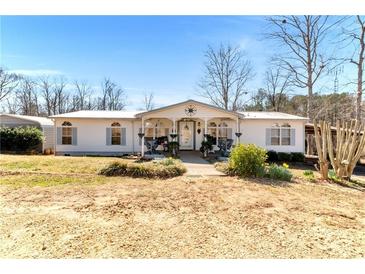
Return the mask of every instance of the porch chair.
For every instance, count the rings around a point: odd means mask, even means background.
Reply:
[[[229,151],[230,151],[233,144],[233,139],[219,139],[218,142],[219,151],[222,157],[228,157],[229,155]]]
[[[158,140],[154,139],[156,140],[151,139],[153,140],[146,140],[145,138],[145,143],[144,141],[146,147],[147,147],[148,152],[147,153],[151,154],[155,154],[157,153],[156,149],[158,146],[159,145]]]

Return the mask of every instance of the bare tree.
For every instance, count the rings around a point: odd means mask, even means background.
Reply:
[[[365,46],[365,20],[360,16],[356,16],[356,19],[354,23],[352,22],[351,26],[357,25],[351,29],[345,29],[344,33],[346,37],[346,40],[350,40],[350,41],[355,47],[355,51],[353,52],[353,56],[349,59],[350,63],[354,64],[357,69],[357,78],[356,85],[357,83],[356,106],[356,119],[361,120],[362,115],[362,94],[364,90],[364,68]]]
[[[4,69],[0,67],[0,101],[1,101],[7,97],[17,86],[18,85],[20,80],[20,76],[16,74],[12,73],[7,73]]]
[[[44,107],[47,114],[49,116],[56,113],[53,112],[57,103],[57,99],[54,92],[54,86],[52,82],[50,80],[48,76],[46,77],[42,77],[39,81],[38,85],[40,89],[41,94],[44,101]]]
[[[237,47],[233,47],[230,45],[221,45],[219,49],[215,50],[209,46],[205,54],[206,61],[204,74],[199,84],[201,90],[200,95],[210,100],[212,104],[228,110],[237,110],[243,108],[243,102],[242,97],[248,92],[245,90],[247,82],[253,77],[253,70],[249,61],[245,59],[244,53]]]
[[[143,100],[144,108],[147,111],[154,109],[155,106],[154,101],[154,96],[153,92],[149,92],[151,93],[145,93],[144,96]]]
[[[270,109],[278,112],[281,111],[283,106],[287,99],[287,94],[290,90],[292,85],[292,81],[290,73],[284,73],[280,67],[270,68],[265,72],[265,78],[266,92],[268,107]]]
[[[17,96],[11,96],[9,99],[9,97],[5,99],[6,101],[6,105],[3,105],[3,112],[6,112],[10,114],[16,114],[20,112],[19,105],[17,98]]]
[[[24,115],[38,116],[39,112],[38,97],[36,91],[36,83],[32,80],[29,78],[23,78],[20,85],[18,87],[16,91],[17,101],[17,105],[18,103],[20,113]]]
[[[69,96],[66,92],[65,90],[66,84],[66,79],[62,77],[57,80],[55,80],[54,85],[54,93],[56,104],[52,107],[54,107],[53,112],[55,114],[60,114],[64,113],[68,111],[69,100]]]
[[[76,95],[74,95],[73,100],[72,106],[73,110],[89,110],[93,108],[92,103],[91,95],[92,91],[90,86],[85,82],[74,81],[74,85],[76,89]]]
[[[97,106],[99,110],[122,110],[125,108],[126,104],[125,99],[126,101],[126,95],[124,90],[119,87],[113,82],[108,78],[105,78],[102,84],[102,97],[98,97],[98,106]]]
[[[272,32],[267,36],[277,41],[288,51],[281,56],[275,58],[279,65],[284,69],[293,74],[295,85],[300,88],[307,88],[308,95],[307,104],[307,117],[313,119],[312,103],[314,86],[326,68],[334,58],[323,53],[329,49],[321,47],[326,35],[332,27],[339,23],[339,20],[330,24],[328,16],[317,16],[308,15],[304,16],[278,16],[268,18],[268,22],[272,28]]]

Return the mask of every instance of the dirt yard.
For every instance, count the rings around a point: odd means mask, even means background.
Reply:
[[[335,185],[300,182],[279,186],[271,185],[266,181],[245,181],[227,177],[212,179],[181,177],[164,181],[122,178],[99,179],[100,183],[91,185],[75,180],[80,178],[76,176],[70,179],[70,183],[55,186],[15,187],[6,184],[0,185],[0,258],[7,258],[360,258],[365,256],[365,192]]]

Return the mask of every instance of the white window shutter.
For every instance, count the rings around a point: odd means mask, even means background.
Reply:
[[[62,145],[62,127],[57,127],[57,133],[56,131],[57,137],[56,135],[57,141],[57,145]]]
[[[106,145],[109,146],[111,145],[111,128],[106,128]]]
[[[72,145],[77,145],[77,129],[78,128],[74,127],[72,129]]]
[[[266,128],[266,136],[265,134],[266,140],[266,146],[270,146],[271,144],[271,128]]]
[[[291,128],[290,131],[290,144],[291,146],[295,146],[295,128]]]
[[[121,128],[121,144],[122,146],[126,146],[126,128]]]

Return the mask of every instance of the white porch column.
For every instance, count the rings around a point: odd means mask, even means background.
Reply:
[[[207,127],[207,122],[208,120],[205,116],[204,121],[205,134],[208,134]],[[205,136],[204,138],[205,142],[207,139]]]
[[[144,140],[145,136],[143,135],[141,142],[141,156],[144,157]],[[144,118],[142,115],[142,128],[141,126],[142,130],[142,133],[145,134],[145,130],[144,125],[145,127],[144,122]]]
[[[174,116],[173,121],[173,133],[176,134],[176,119]]]
[[[236,126],[236,132],[239,133],[240,132],[239,123],[239,118],[237,115]],[[236,144],[239,144],[240,142],[240,137],[236,136]]]

